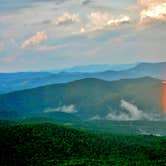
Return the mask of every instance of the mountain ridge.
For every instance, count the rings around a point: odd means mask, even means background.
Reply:
[[[38,87],[46,85],[64,83],[71,82],[75,80],[78,80],[86,78],[94,78],[111,81],[116,80],[132,78],[139,78],[143,77],[148,76],[160,79],[165,79],[166,77],[165,73],[166,69],[166,62],[161,62],[163,63],[143,63],[139,64],[133,68],[127,70],[119,71],[107,71],[95,73],[77,73],[79,72],[73,73],[68,72],[50,73],[46,72],[42,73],[24,73],[6,74],[6,77],[5,74],[0,75],[0,83],[1,81],[0,88],[0,93],[5,93],[14,91],[18,90],[29,89]]]
[[[137,107],[138,113],[142,113],[139,110],[144,110],[145,112],[156,113],[162,112],[160,105],[161,91],[161,80],[156,79],[148,77],[143,78],[135,79],[128,79],[116,81],[107,81],[90,78],[79,80],[64,84],[59,84],[49,85],[31,89],[13,92],[5,94],[0,95],[0,106],[1,110],[0,115],[3,116],[3,113],[8,112],[7,114],[9,115],[15,112],[21,116],[27,116],[49,112],[62,112],[80,116],[84,119],[91,118],[97,115],[101,117],[101,118],[106,117],[109,113],[113,113],[114,117],[115,117],[122,112],[126,112],[125,117],[129,112],[125,109],[120,108],[122,104]]]

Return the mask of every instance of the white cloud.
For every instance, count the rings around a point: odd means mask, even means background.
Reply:
[[[106,119],[109,120],[122,121],[127,121],[132,120],[127,114],[123,113],[122,113],[118,115],[112,113],[108,113],[110,114],[107,114]]]
[[[109,13],[105,12],[93,12],[88,15],[88,18],[90,22],[90,27],[91,31],[101,30],[107,28],[112,27],[116,27],[126,23],[129,23],[131,20],[129,16],[125,15],[123,15],[115,16]],[[83,28],[80,30],[83,32],[86,30]]]
[[[138,120],[138,119],[142,118],[142,111],[138,109],[139,108],[135,105],[128,102],[124,100],[121,100],[121,108],[122,108],[129,112],[131,116],[134,120]]]
[[[68,106],[65,105],[63,106],[61,106],[57,108],[48,108],[44,110],[45,113],[58,112],[62,112],[72,114],[72,113],[76,113],[77,111],[74,105],[66,105]]]
[[[29,46],[34,46],[39,44],[43,41],[48,39],[48,38],[47,34],[43,31],[39,32],[38,32],[33,36],[27,40],[22,43],[21,48],[25,48]]]
[[[80,21],[79,16],[80,15],[76,14],[66,12],[66,14],[65,12],[62,16],[58,17],[55,23],[56,26],[64,26],[75,23]]]
[[[156,120],[159,118],[156,115],[148,113],[144,113],[141,109],[140,111],[137,106],[125,100],[121,100],[120,107],[128,112],[126,113],[118,113],[120,114],[109,113],[106,117],[107,120],[112,120],[123,121],[144,120],[149,120],[151,121]]]
[[[143,23],[147,23],[157,21],[166,21],[166,0],[138,0],[138,4],[139,3],[141,7],[140,18],[140,22]]]

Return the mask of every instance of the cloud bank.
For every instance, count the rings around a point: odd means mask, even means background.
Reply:
[[[91,29],[92,31],[106,29],[104,28],[113,27],[120,26],[122,24],[129,23],[131,20],[129,16],[125,15],[123,15],[115,16],[109,13],[105,12],[93,12],[89,14],[88,17],[89,20],[91,25]]]
[[[63,106],[61,106],[57,108],[48,108],[43,111],[46,113],[59,112],[67,113],[70,114],[78,112],[77,111],[74,105],[66,105],[68,106],[65,105]]]

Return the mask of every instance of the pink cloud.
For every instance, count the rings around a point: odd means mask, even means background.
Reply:
[[[22,43],[21,48],[25,48],[29,46],[34,46],[39,44],[43,41],[48,39],[48,37],[46,33],[42,31],[43,32],[38,32],[33,36]]]

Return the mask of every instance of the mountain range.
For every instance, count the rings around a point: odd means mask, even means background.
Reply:
[[[88,78],[71,82],[70,83],[49,85],[41,87],[4,94],[0,95],[0,117],[21,117],[34,115],[41,114],[49,114],[53,115],[58,113],[71,115],[76,116],[84,120],[108,119],[109,120],[157,120],[162,114],[162,110],[160,102],[161,100],[161,80],[155,79],[148,77],[136,79],[127,79],[116,81],[106,81],[93,78]]]
[[[166,79],[166,73],[165,75],[166,67],[166,62],[163,62],[159,63],[141,63],[135,66],[131,67],[131,65],[128,65],[132,68],[126,69],[125,70],[125,66],[123,66],[123,70],[118,71],[114,70],[102,71],[103,70],[100,71],[101,66],[98,66],[98,70],[100,72],[95,72],[96,68],[93,72],[88,70],[93,68],[93,64],[91,67],[85,66],[83,71],[81,73],[79,67],[78,68],[74,68],[74,70],[62,71],[57,73],[51,72],[31,72],[9,73],[0,73],[0,93],[6,93],[19,90],[28,89],[29,89],[46,85],[54,84],[65,83],[86,78],[93,78],[111,81],[113,80],[117,80],[131,78],[139,78],[149,76],[149,77],[153,77],[159,79]],[[90,72],[84,72],[86,71]]]
[[[50,70],[49,72],[57,73],[60,72],[71,72],[69,73],[74,72],[87,73],[91,73],[102,72],[110,70],[113,71],[120,71],[129,69],[134,67],[140,63],[133,63],[131,64],[113,64],[115,65],[111,64],[100,64],[88,65],[76,66],[69,68],[68,68],[61,70]]]

